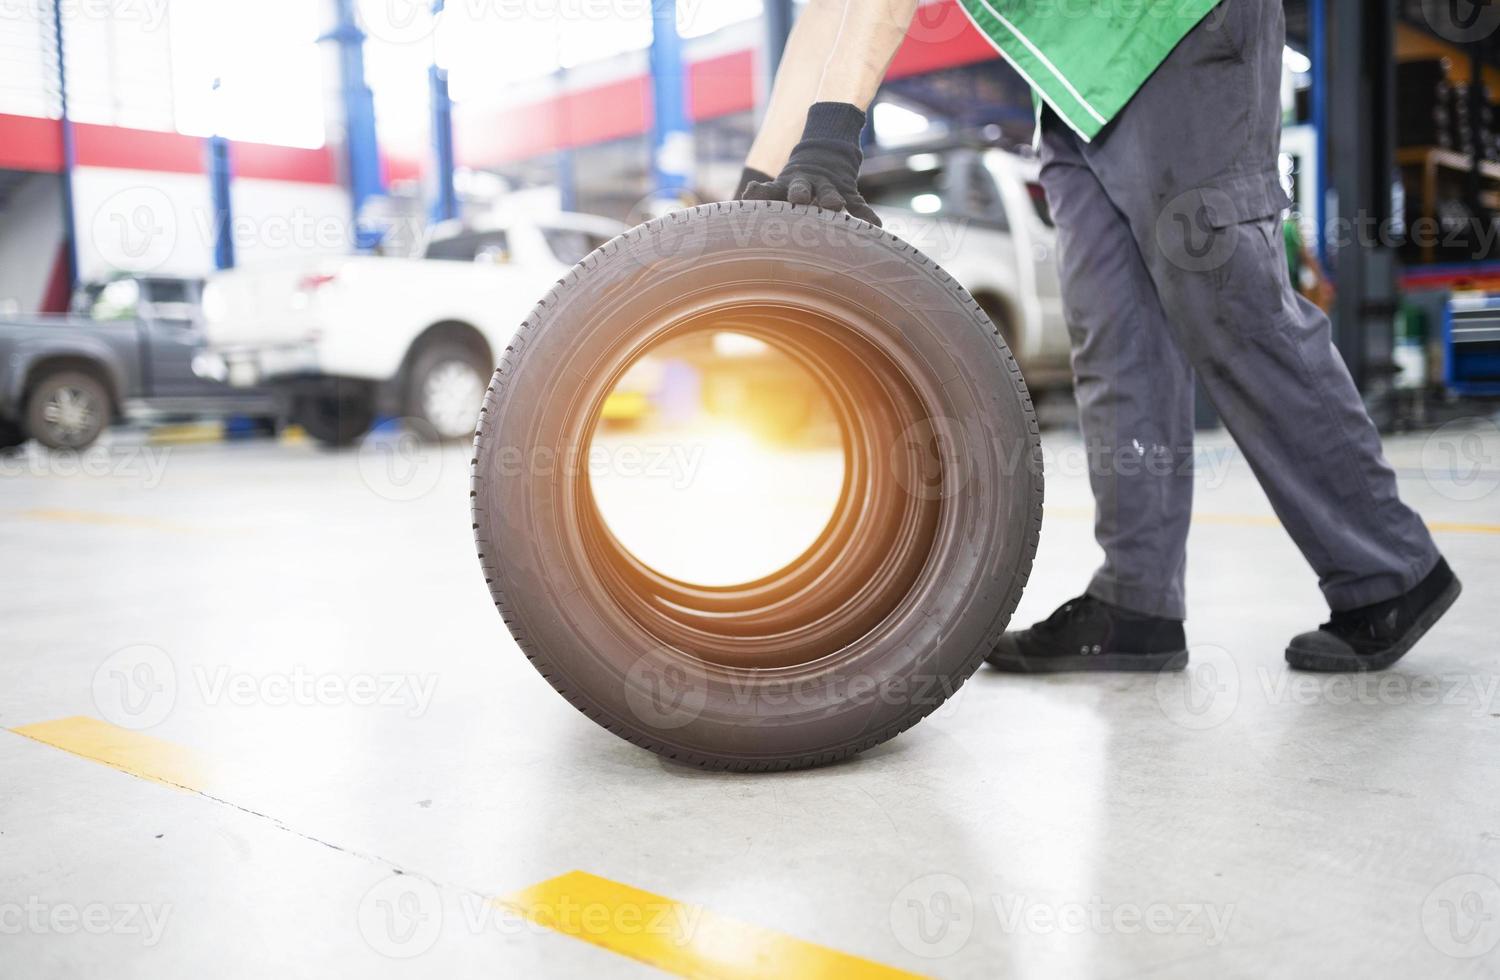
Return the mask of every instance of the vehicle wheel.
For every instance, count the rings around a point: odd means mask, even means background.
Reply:
[[[4,419],[0,419],[0,450],[9,450],[22,445],[28,437],[26,432],[18,423]]]
[[[1040,532],[1042,484],[1038,430],[1024,381],[992,324],[964,289],[912,246],[849,215],[775,202],[731,202],[676,212],[616,238],[581,262],[535,308],[500,361],[481,411],[471,489],[476,542],[491,594],[518,644],[545,678],[583,713],[622,738],[686,764],[732,770],[786,769],[832,762],[891,738],[932,711],[977,669],[1009,622],[1029,573]],[[654,343],[709,326],[757,336],[794,357],[823,385],[844,432],[843,496],[817,542],[787,567],[758,581],[725,587],[696,586],[659,575],[622,547],[603,523],[588,480],[589,441],[603,401],[628,366]]]
[[[51,449],[81,449],[93,444],[111,419],[111,407],[108,393],[101,382],[89,374],[75,370],[61,370],[44,376],[35,383],[28,398],[25,423],[27,431],[41,443]]]
[[[311,392],[299,395],[295,402],[294,421],[301,426],[311,438],[329,447],[345,447],[353,444],[369,430],[375,421],[374,397],[367,384],[350,381],[340,381]]]
[[[442,339],[426,343],[413,359],[409,378],[405,415],[425,421],[430,433],[444,441],[472,438],[492,365],[479,349],[453,340]]]

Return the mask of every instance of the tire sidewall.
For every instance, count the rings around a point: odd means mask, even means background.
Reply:
[[[841,755],[908,727],[955,692],[997,640],[1012,613],[1035,552],[1041,489],[1037,434],[1024,384],[988,319],[960,286],[908,244],[849,216],[777,203],[738,203],[680,212],[634,230],[596,252],[537,307],[496,376],[475,444],[475,523],[482,550],[494,555],[491,586],[536,666],[576,705],[608,727],[641,743],[696,761],[809,761]],[[791,671],[737,671],[701,663],[664,648],[622,615],[581,557],[571,509],[573,476],[567,465],[536,467],[537,449],[551,449],[553,460],[587,458],[575,429],[582,408],[595,402],[621,364],[621,343],[652,310],[703,289],[711,293],[768,280],[800,282],[808,302],[861,313],[863,336],[919,381],[933,420],[902,437],[929,447],[944,482],[907,491],[943,494],[939,539],[913,593],[877,629],[834,658]],[[665,232],[680,252],[662,247]]]

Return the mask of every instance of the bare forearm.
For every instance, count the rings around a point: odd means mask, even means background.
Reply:
[[[918,0],[847,0],[836,40],[827,60],[813,101],[847,103],[864,110],[868,107],[906,33],[918,4]]]
[[[786,45],[764,118],[746,161],[746,165],[773,176],[780,171],[801,134],[807,110],[816,97],[828,55],[836,43],[844,16],[845,0],[810,0],[795,21]]]

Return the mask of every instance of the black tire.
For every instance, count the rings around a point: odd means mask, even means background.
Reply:
[[[0,451],[13,449],[24,444],[28,437],[26,431],[19,423],[6,419],[0,419]]]
[[[424,342],[412,359],[406,385],[403,414],[422,423],[412,429],[439,441],[453,441],[472,437],[488,379],[493,371],[493,363],[478,344],[466,344],[454,339],[440,338]],[[446,385],[437,392],[432,389],[446,380]]]
[[[369,385],[362,382],[340,380],[321,384],[316,389],[298,394],[294,400],[293,421],[300,425],[311,438],[327,447],[338,448],[351,446],[370,430],[376,418],[374,394]]]
[[[103,383],[91,374],[75,369],[62,369],[47,374],[33,381],[27,401],[25,427],[28,433],[50,449],[63,450],[81,450],[95,442],[112,419],[112,406],[108,392]]]
[[[715,769],[779,770],[834,762],[889,739],[930,713],[977,669],[1005,629],[1028,576],[1038,540],[1043,492],[1037,424],[1017,366],[982,310],[953,279],[904,241],[845,214],[775,202],[732,202],[678,212],[634,229],[593,252],[543,298],[504,353],[481,410],[471,487],[476,543],[492,596],[518,644],[545,678],[581,711],[618,736],[686,764]],[[803,556],[773,576],[740,587],[702,588],[663,578],[620,547],[604,526],[591,497],[585,461],[594,418],[621,372],[648,343],[706,322],[774,342],[825,383],[845,433],[845,496],[829,526]]]

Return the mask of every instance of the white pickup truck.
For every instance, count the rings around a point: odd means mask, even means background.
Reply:
[[[380,415],[418,419],[436,439],[460,439],[472,433],[483,394],[498,355],[533,306],[557,278],[596,247],[626,229],[618,222],[592,215],[560,214],[541,220],[469,225],[447,222],[434,227],[421,258],[346,256],[307,258],[225,271],[210,278],[202,294],[205,331],[215,357],[200,359],[201,369],[239,386],[269,386],[284,401],[288,417],[322,443],[341,446],[358,440]]]

